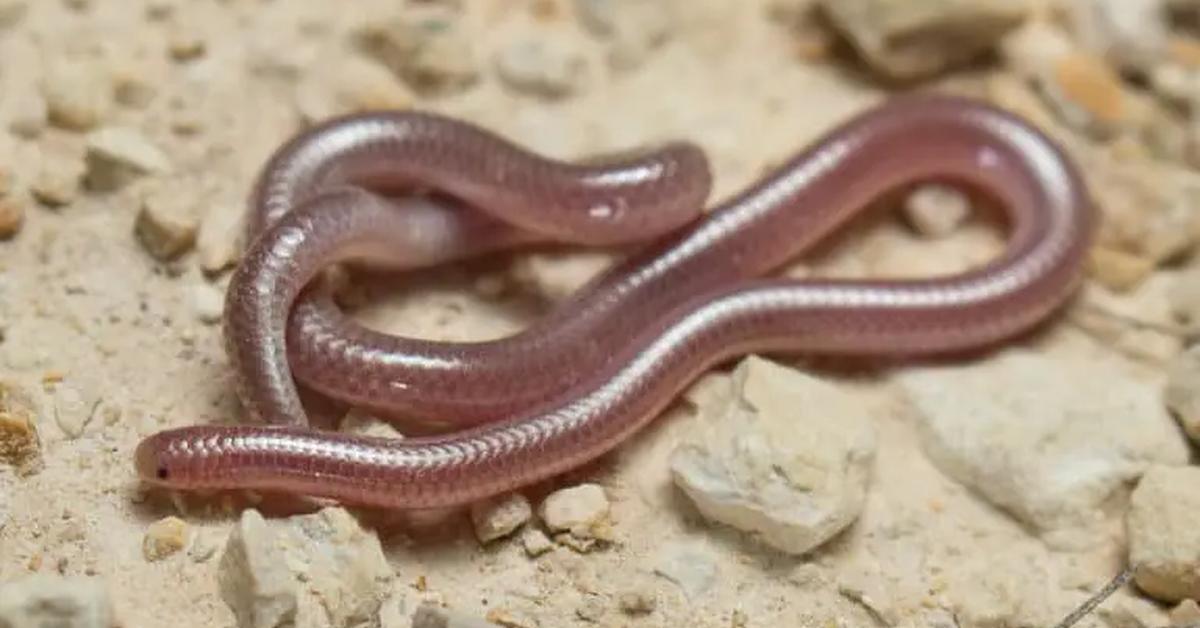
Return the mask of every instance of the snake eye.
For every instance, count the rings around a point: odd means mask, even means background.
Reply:
[[[160,480],[166,480],[169,476],[169,472],[166,466],[161,465],[157,467],[156,473],[156,477]]]

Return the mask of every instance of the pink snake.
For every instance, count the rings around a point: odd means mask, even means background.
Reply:
[[[225,316],[227,348],[246,409],[266,425],[182,427],[151,435],[138,446],[135,456],[139,477],[151,484],[187,490],[247,488],[335,499],[348,504],[392,508],[456,506],[526,486],[587,463],[635,435],[706,369],[745,353],[816,353],[869,356],[931,356],[991,345],[1031,329],[1064,304],[1078,285],[1094,227],[1094,210],[1080,175],[1055,143],[1019,118],[981,103],[948,96],[910,94],[854,117],[738,195],[703,214],[711,177],[702,151],[681,142],[636,156],[577,165],[547,160],[470,124],[417,112],[372,113],[340,118],[311,129],[285,145],[266,166],[252,201],[249,248],[230,283]],[[441,343],[384,335],[361,327],[339,311],[316,278],[331,263],[352,261],[407,270],[534,243],[613,244],[651,241],[522,333],[486,343]],[[895,281],[760,278],[827,236],[885,192],[932,179],[963,185],[996,200],[1011,222],[1006,250],[987,265],[948,277]],[[296,381],[323,395],[394,417],[437,421],[454,431],[396,440],[308,429]]]

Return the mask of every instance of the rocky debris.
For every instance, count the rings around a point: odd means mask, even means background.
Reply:
[[[0,197],[0,240],[12,238],[21,230],[25,220],[25,205],[13,195],[3,193]]]
[[[1200,328],[1200,265],[1184,269],[1173,281],[1168,296],[1172,317],[1180,323],[1190,328]]]
[[[470,515],[477,537],[481,543],[485,544],[510,535],[527,522],[532,516],[532,508],[525,496],[519,493],[513,493],[499,498],[482,501],[472,505]]]
[[[717,583],[719,568],[710,552],[698,544],[686,542],[672,542],[661,549],[655,561],[654,572],[678,586],[690,601],[700,600]]]
[[[72,377],[69,381],[58,382],[53,388],[53,405],[55,422],[68,439],[80,438],[92,420],[102,401],[98,385]]]
[[[189,525],[181,519],[171,516],[156,521],[147,528],[143,541],[143,556],[148,561],[157,561],[183,550],[187,544],[189,533]]]
[[[1122,251],[1101,246],[1096,246],[1089,252],[1088,263],[1088,273],[1106,287],[1117,292],[1129,291],[1142,283],[1153,271],[1155,266],[1152,260]]]
[[[576,13],[585,29],[594,35],[605,40],[608,46],[607,61],[610,67],[619,70],[632,70],[641,65],[650,53],[667,42],[678,21],[678,6],[669,1],[647,2],[636,0],[575,0]]]
[[[1135,566],[1135,581],[1140,589],[1162,601],[1177,602],[1187,598],[1200,599],[1200,467],[1155,466],[1145,472],[1132,494],[1126,521],[1129,538],[1130,564]]]
[[[1200,444],[1200,345],[1194,345],[1178,357],[1169,368],[1167,384],[1165,390],[1165,402],[1180,422],[1188,434]]]
[[[471,37],[461,23],[461,14],[455,10],[431,5],[418,10],[408,10],[398,18],[373,20],[356,31],[353,37],[356,45],[362,52],[380,62],[419,93],[429,95],[443,95],[461,91],[476,83],[479,73],[475,49]]]
[[[202,57],[207,49],[207,43],[197,31],[186,24],[175,24],[169,30],[167,42],[167,50],[172,59],[179,62],[186,62],[195,60]]]
[[[1001,48],[1010,68],[1034,85],[1042,97],[1055,111],[1056,116],[1069,126],[1097,137],[1110,137],[1119,131],[1133,129],[1149,123],[1151,110],[1148,102],[1127,89],[1118,72],[1100,56],[1079,48],[1066,32],[1051,22],[1040,20],[1032,20],[1006,37]]]
[[[220,546],[218,535],[215,531],[207,530],[200,530],[194,535],[191,545],[188,549],[188,556],[193,562],[200,563],[206,562],[215,556]]]
[[[6,96],[6,114],[9,130],[18,137],[25,139],[36,139],[45,130],[49,123],[48,105],[45,98],[41,93],[33,91],[16,94],[10,94]]]
[[[75,59],[62,59],[51,63],[44,74],[42,85],[42,94],[46,101],[49,122],[58,127],[73,131],[87,131],[99,125],[109,117],[113,110],[113,88],[107,70],[98,63]]]
[[[150,105],[157,95],[160,85],[154,78],[152,71],[145,64],[130,60],[125,60],[114,65],[112,69],[112,75],[114,99],[121,105],[133,109],[144,109]]]
[[[32,396],[14,383],[0,381],[0,461],[13,466],[20,475],[27,475],[37,471],[41,468],[40,445],[37,427],[38,412]]]
[[[222,271],[234,265],[239,256],[242,234],[245,208],[232,203],[215,202],[210,204],[209,210],[205,213],[199,227],[196,242],[197,255],[201,269],[206,273],[211,275]]]
[[[1144,72],[1166,56],[1169,43],[1168,38],[1167,8],[1164,0],[1075,0],[1063,4],[1074,39],[1091,52],[1102,57],[1119,69]]]
[[[1186,599],[1177,604],[1170,612],[1169,617],[1172,626],[1180,627],[1191,626],[1200,626],[1200,604],[1196,600]]]
[[[90,133],[87,144],[85,186],[94,191],[110,191],[115,190],[142,176],[149,174],[161,175],[171,172],[171,163],[166,154],[138,131],[123,127],[107,127]]]
[[[1038,355],[1021,350],[1011,350],[974,364],[915,368],[897,376],[920,416],[924,450],[943,472],[1042,533],[1048,543],[1087,543],[1085,532],[1100,522],[1102,506],[1113,494],[1154,464],[1185,464],[1188,458],[1187,447],[1153,387],[1138,381],[1116,361]]]
[[[344,509],[326,508],[317,513],[268,522],[255,510],[246,510],[229,538],[219,564],[218,583],[221,594],[243,628],[274,628],[286,626],[331,626],[341,628],[368,625],[377,620],[382,605],[392,592],[394,576],[383,554],[378,538],[361,527]]]
[[[78,197],[85,170],[83,161],[66,159],[43,165],[30,187],[30,192],[36,200],[48,207],[61,207],[74,203]]]
[[[393,424],[384,421],[366,411],[352,407],[341,419],[337,427],[340,432],[353,435],[400,440],[404,437]]]
[[[514,39],[496,53],[494,61],[497,74],[507,85],[516,91],[548,99],[562,98],[578,92],[589,78],[586,56],[573,39],[565,36],[538,33],[522,38]]]
[[[803,554],[821,545],[855,520],[863,507],[877,446],[869,408],[854,395],[831,384],[753,355],[739,363],[724,390],[698,405],[699,424],[671,455],[672,477],[707,518],[749,532],[775,548],[793,554]]]
[[[653,612],[657,606],[657,598],[649,591],[639,589],[623,592],[618,597],[618,605],[622,612],[628,615],[634,616],[647,615]]]
[[[431,603],[424,603],[417,608],[413,615],[411,628],[494,628],[497,624],[477,618],[461,614]]]
[[[192,308],[199,321],[205,324],[215,324],[223,318],[225,294],[215,286],[205,283],[196,283],[189,288],[189,295]]]
[[[411,91],[397,80],[389,70],[378,62],[355,55],[347,55],[336,63],[322,64],[302,80],[296,88],[295,100],[297,108],[306,121],[313,123],[335,116],[374,110],[406,109],[413,105],[415,97]]]
[[[1021,23],[1028,11],[1025,5],[1004,0],[928,0],[901,2],[890,0],[821,0],[820,5],[833,24],[843,33],[863,58],[874,70],[891,79],[912,80],[929,77],[949,68],[971,61],[994,47],[1002,37]]]
[[[144,195],[135,225],[135,233],[140,243],[155,259],[166,261],[176,258],[192,248],[196,240],[199,224],[199,220],[193,198],[185,194],[176,186],[161,186],[152,189]]]
[[[538,515],[550,530],[562,533],[556,540],[581,551],[589,550],[594,540],[607,540],[611,535],[610,502],[603,488],[595,484],[583,484],[578,486],[559,490],[547,496],[538,509]]]
[[[521,535],[521,543],[527,555],[532,558],[542,555],[553,550],[554,545],[550,538],[543,532],[536,528],[529,527],[524,530]]]
[[[11,628],[111,628],[114,624],[112,607],[105,585],[98,578],[82,577],[66,577],[44,574],[37,574],[0,585],[0,626]]]
[[[613,256],[605,252],[589,252],[570,253],[535,253],[519,258],[512,268],[512,275],[515,283],[527,287],[553,303],[569,296],[612,265]]]
[[[941,184],[923,184],[908,195],[903,206],[904,215],[908,222],[917,233],[930,238],[944,237],[954,232],[967,218],[971,210],[971,201],[964,192],[953,186]]]
[[[0,0],[0,29],[6,29],[14,26],[21,21],[27,11],[28,5],[27,0]]]

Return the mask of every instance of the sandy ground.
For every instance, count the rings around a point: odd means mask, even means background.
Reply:
[[[140,438],[166,426],[237,420],[238,412],[217,325],[205,322],[196,294],[208,283],[223,288],[227,273],[204,274],[193,251],[166,262],[152,258],[133,234],[142,195],[168,186],[172,200],[199,216],[236,214],[264,157],[302,124],[297,86],[334,88],[354,28],[398,14],[400,3],[371,0],[353,6],[297,0],[174,3],[158,0],[30,1],[24,17],[0,34],[0,102],[34,91],[54,62],[91,58],[95,71],[119,73],[154,96],[142,106],[114,105],[104,113],[104,124],[136,128],[170,158],[170,173],[150,174],[112,192],[82,191],[58,209],[30,201],[21,232],[0,246],[0,373],[40,396],[41,471],[25,476],[0,468],[0,583],[34,571],[102,577],[123,626],[231,626],[236,622],[217,591],[218,559],[194,560],[185,552],[154,562],[142,556],[148,524],[172,513],[186,519],[195,537],[220,546],[238,516],[228,502],[143,493],[132,474],[131,451]],[[1048,625],[1118,570],[1123,558],[1119,503],[1108,513],[1107,534],[1072,551],[1054,550],[1010,517],[940,472],[924,455],[909,408],[898,401],[886,375],[868,374],[843,381],[873,403],[880,447],[865,511],[851,529],[807,558],[784,557],[727,528],[708,524],[671,484],[666,458],[689,424],[687,408],[675,409],[627,446],[571,479],[601,482],[613,498],[615,544],[583,555],[562,548],[535,561],[512,540],[481,548],[461,515],[439,533],[395,522],[378,524],[388,560],[400,579],[398,617],[407,617],[422,599],[439,600],[464,613],[481,616],[498,607],[532,626],[871,626],[883,621],[908,626],[953,626],[957,614],[985,617],[993,604],[1005,625]],[[580,28],[564,4],[492,0],[473,5],[466,20],[475,46],[475,83],[447,93],[383,90],[385,102],[402,100],[473,120],[552,156],[571,157],[683,137],[699,142],[712,157],[717,197],[727,196],[843,118],[887,95],[871,78],[841,62],[805,62],[793,37],[756,2],[698,2],[683,10],[668,39],[630,69],[612,68],[605,45]],[[437,270],[409,283],[371,290],[359,317],[376,328],[434,338],[489,338],[520,328],[547,305],[531,288],[492,298],[476,288],[479,275],[508,277],[508,268]],[[540,24],[572,41],[584,63],[573,95],[554,99],[522,93],[498,79],[489,60],[523,31]],[[977,224],[934,244],[901,237],[902,228],[889,222],[835,250],[826,268],[851,273],[876,256],[926,252],[915,266],[951,269],[995,249],[996,234]],[[81,168],[83,134],[50,126],[34,138],[0,133],[0,165],[21,190],[48,170]],[[690,600],[673,584],[652,574],[662,552],[686,545],[710,557],[719,570],[716,583],[703,599]],[[1160,369],[1112,351],[1066,323],[1041,342],[1080,357],[1120,361],[1155,386]],[[1164,609],[1126,591],[1109,604],[1116,610],[1085,621],[1107,626],[1166,625]],[[656,592],[659,607],[647,617],[625,617],[612,600],[638,587]],[[538,265],[566,269],[572,258],[542,255]],[[593,597],[606,601],[599,619],[581,611]],[[881,620],[858,599],[865,595],[891,616]]]

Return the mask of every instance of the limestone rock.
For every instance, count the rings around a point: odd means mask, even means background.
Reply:
[[[955,187],[941,184],[926,184],[919,187],[909,194],[903,205],[904,214],[910,225],[923,236],[934,238],[943,237],[950,234],[965,221],[971,210],[970,200],[965,193]]]
[[[378,62],[355,55],[348,55],[335,63],[323,64],[302,80],[296,90],[296,105],[304,119],[310,123],[316,123],[335,116],[374,110],[404,109],[412,106],[415,97],[388,69]]]
[[[20,200],[10,195],[0,195],[0,240],[10,239],[19,232],[24,223],[25,217],[25,206]]]
[[[147,561],[158,561],[182,550],[187,544],[189,533],[189,525],[181,519],[172,516],[161,519],[155,522],[148,527],[143,540],[143,555]]]
[[[569,296],[612,265],[613,256],[605,252],[589,252],[572,253],[540,252],[521,257],[514,266],[512,273],[515,282],[530,288],[551,301],[559,301]]]
[[[233,265],[237,260],[240,252],[241,236],[245,208],[235,204],[215,202],[211,204],[209,210],[205,213],[198,229],[196,244],[200,267],[207,274],[215,274]]]
[[[219,563],[218,582],[222,597],[234,612],[240,627],[259,628],[332,626],[336,628],[369,625],[376,620],[382,605],[392,592],[394,576],[383,554],[378,538],[365,530],[343,509],[327,508],[315,514],[268,522],[257,511],[246,510],[231,534]]]
[[[199,226],[199,219],[192,199],[176,188],[166,186],[150,190],[144,197],[135,224],[135,233],[140,243],[154,258],[164,261],[174,259],[191,248],[195,243]]]
[[[609,44],[607,59],[609,66],[618,70],[631,70],[640,66],[651,52],[663,45],[677,28],[680,8],[675,3],[665,0],[650,2],[638,0],[575,0],[575,10],[583,26],[594,35],[601,38]]]
[[[1090,51],[1100,55],[1121,69],[1132,70],[1145,70],[1165,56],[1169,45],[1166,3],[1162,0],[1073,0],[1064,4],[1074,38]]]
[[[521,535],[521,543],[527,555],[532,558],[542,555],[554,549],[554,544],[545,533],[536,528],[529,527],[524,530]]]
[[[1135,582],[1143,591],[1161,600],[1175,602],[1188,598],[1200,600],[1200,468],[1157,466],[1146,471],[1131,497],[1127,520],[1129,540],[1130,563],[1136,567]]]
[[[1106,287],[1116,292],[1124,292],[1136,287],[1153,272],[1155,265],[1153,261],[1137,255],[1097,245],[1089,252],[1088,267],[1090,275]]]
[[[38,412],[32,396],[14,383],[0,381],[0,461],[14,466],[19,473],[24,475],[34,472],[41,468],[40,447],[37,425]]]
[[[513,493],[497,499],[487,500],[472,505],[470,512],[476,535],[480,542],[485,544],[510,535],[528,521],[532,515],[532,509],[527,499],[521,493]]]
[[[752,355],[738,364],[726,391],[699,405],[700,425],[671,455],[672,477],[706,517],[756,535],[771,546],[788,553],[803,554],[821,545],[855,520],[862,509],[874,459],[876,438],[867,407],[851,394],[815,378]]]
[[[1169,368],[1167,384],[1165,390],[1165,402],[1180,422],[1188,434],[1200,444],[1200,345],[1194,345],[1178,357]]]
[[[1048,542],[1087,542],[1085,536],[1074,532],[1098,524],[1102,503],[1154,464],[1184,464],[1188,457],[1187,446],[1163,406],[1156,387],[1137,381],[1115,361],[1043,356],[1013,349],[975,364],[913,368],[897,376],[919,414],[925,451],[943,472],[1039,531]]]
[[[87,131],[101,124],[111,114],[113,107],[112,86],[106,69],[99,64],[78,59],[62,59],[50,64],[43,79],[42,93],[46,101],[49,121],[58,127],[74,131]]]
[[[83,577],[66,577],[42,574],[36,574],[19,580],[0,584],[0,626],[7,628],[109,628],[114,625],[112,608],[106,588],[99,579]]]
[[[495,55],[495,65],[497,74],[508,86],[517,91],[549,99],[561,98],[579,91],[588,78],[587,59],[577,45],[573,44],[571,38],[541,33],[535,33],[513,40]]]
[[[700,600],[716,584],[720,572],[719,567],[710,552],[697,544],[689,542],[672,542],[661,549],[655,560],[654,573],[676,584],[690,601]]]
[[[928,77],[946,69],[971,60],[990,49],[1007,33],[1021,22],[1027,10],[1023,3],[999,0],[822,0],[821,5],[835,26],[845,35],[868,64],[875,70],[892,79],[908,80]]]
[[[205,324],[215,324],[223,318],[225,294],[215,286],[205,283],[196,283],[188,290],[192,307],[199,321]]]
[[[603,488],[595,484],[583,484],[578,486],[559,490],[548,496],[539,507],[538,515],[550,530],[568,533],[582,539],[603,537],[609,524],[610,502]]]
[[[361,51],[383,64],[420,94],[446,94],[462,91],[478,81],[479,71],[475,48],[470,36],[461,23],[461,13],[432,5],[420,9],[407,11],[399,18],[372,21],[354,33],[354,42]]]
[[[171,171],[170,159],[158,147],[136,130],[122,127],[107,127],[89,134],[87,146],[85,185],[90,189],[98,191],[110,191],[118,189],[136,178],[148,174],[165,174]]]

